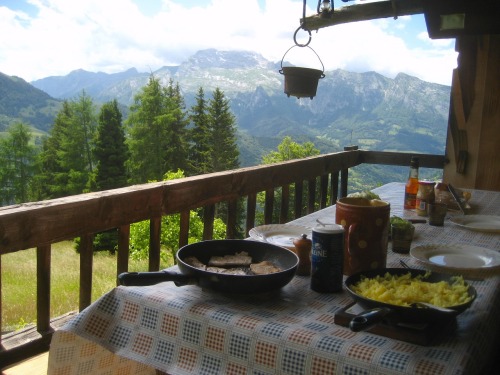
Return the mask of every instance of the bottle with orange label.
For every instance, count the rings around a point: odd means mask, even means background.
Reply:
[[[416,198],[419,186],[418,180],[419,166],[419,159],[416,157],[412,157],[410,164],[410,170],[408,179],[406,183],[405,189],[404,204],[404,209],[416,209]]]

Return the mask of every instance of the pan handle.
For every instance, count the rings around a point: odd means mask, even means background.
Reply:
[[[383,307],[381,308],[374,308],[370,310],[365,311],[352,318],[349,325],[351,331],[356,332],[367,330],[383,320],[385,316],[392,312],[391,308]]]
[[[125,272],[118,275],[118,280],[120,285],[127,286],[145,286],[157,284],[161,282],[169,281],[173,281],[176,286],[182,286],[192,284],[197,284],[196,279],[190,276],[174,272],[164,271],[159,271],[157,272]]]

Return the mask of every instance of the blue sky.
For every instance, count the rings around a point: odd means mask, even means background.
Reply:
[[[97,72],[115,73],[134,67],[141,71],[150,72],[166,65],[177,65],[186,60],[198,50],[212,48],[223,50],[250,50],[261,54],[270,61],[280,62],[285,52],[294,45],[293,36],[302,15],[302,0],[111,0],[0,0],[0,72],[30,81],[50,76],[66,75],[73,70],[80,69]],[[321,58],[326,70],[343,69],[356,72],[375,71],[392,78],[401,71],[427,81],[450,85],[457,58],[454,48],[454,39],[432,40],[428,38],[423,15],[409,17],[390,18],[329,27],[313,32],[310,46]],[[285,58],[296,65],[319,68],[317,58],[308,49],[294,48]],[[357,0],[346,3],[336,0],[335,8],[373,0]],[[306,15],[315,14],[316,1],[309,0]]]

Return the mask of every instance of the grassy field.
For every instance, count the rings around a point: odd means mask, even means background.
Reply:
[[[2,270],[1,269],[2,284],[2,332],[9,331],[21,328],[28,324],[36,322],[36,253],[35,249],[31,249],[1,256]],[[75,252],[72,242],[63,242],[52,245],[51,268],[51,317],[56,317],[71,311],[78,311],[79,285],[79,255]],[[116,256],[104,251],[94,254],[92,289],[92,302],[116,286]],[[129,271],[146,271],[148,267],[148,260],[142,261],[129,261]],[[166,268],[168,264],[162,264],[160,268]]]

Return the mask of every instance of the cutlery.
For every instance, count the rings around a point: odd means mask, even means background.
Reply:
[[[462,276],[465,280],[472,281],[484,281],[484,279],[483,278],[475,277]],[[411,268],[404,260],[400,259],[398,260],[403,268],[411,269]]]
[[[465,216],[467,213],[467,211],[465,206],[465,202],[464,198],[460,197],[452,185],[448,183],[448,188],[451,194],[457,203],[460,209],[463,213]]]
[[[424,302],[415,302],[410,304],[410,307],[413,307],[430,309],[444,313],[448,314],[452,314],[455,315],[457,311],[444,307],[437,306],[430,303]]]

